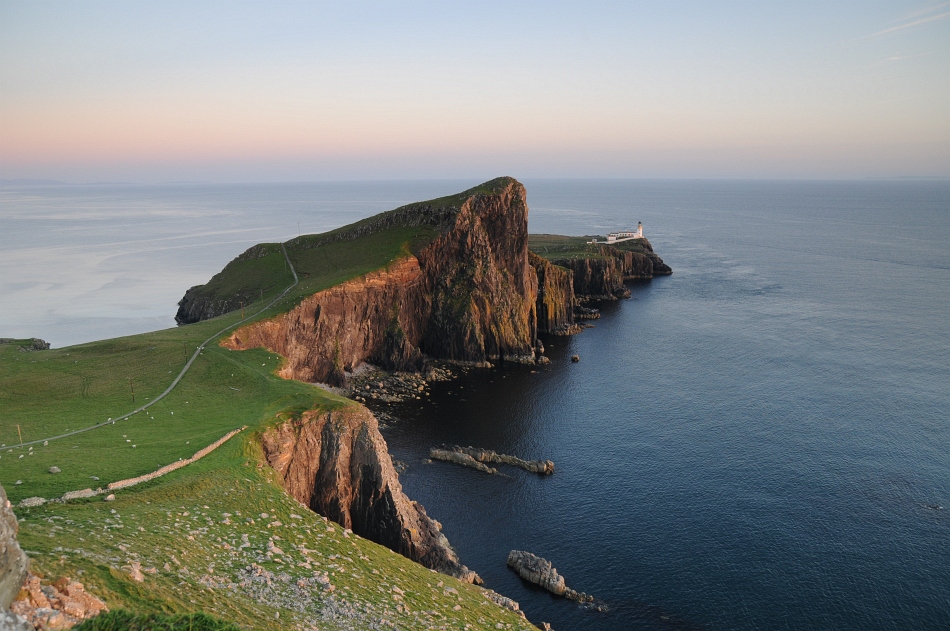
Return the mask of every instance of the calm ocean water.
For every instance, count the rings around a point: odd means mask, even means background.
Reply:
[[[384,431],[394,456],[410,465],[401,478],[406,491],[440,521],[464,562],[481,574],[489,586],[519,601],[531,620],[548,620],[557,629],[950,629],[950,183],[938,182],[527,181],[532,232],[597,233],[643,221],[646,234],[675,275],[632,286],[632,300],[603,305],[604,317],[581,335],[547,340],[553,364],[540,370],[508,365],[435,386],[431,402],[392,410],[403,420]],[[108,336],[123,321],[130,329],[169,321],[184,288],[207,278],[249,243],[286,237],[334,227],[405,202],[459,190],[474,182],[399,183],[233,187],[3,189],[0,335],[35,335],[63,343]],[[429,446],[458,442],[556,462],[557,473],[544,479],[515,469],[495,477],[441,463],[423,464]],[[510,549],[527,549],[551,560],[573,588],[596,595],[611,607],[608,613],[589,612],[524,584],[503,565]]]

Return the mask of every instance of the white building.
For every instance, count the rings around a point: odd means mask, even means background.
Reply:
[[[637,231],[623,231],[608,233],[606,243],[610,244],[637,238],[643,238],[643,229],[642,222],[638,222]]]

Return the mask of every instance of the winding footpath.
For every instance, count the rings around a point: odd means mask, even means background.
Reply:
[[[32,445],[72,436],[96,429],[128,418],[148,408],[157,403],[171,392],[178,384],[201,353],[206,345],[224,333],[256,317],[273,306],[282,299],[300,282],[294,267],[286,251],[285,244],[281,243],[282,251],[295,281],[272,301],[257,312],[237,322],[222,329],[201,343],[180,372],[166,389],[151,401],[124,415],[81,429],[50,437],[24,442],[20,446]]]

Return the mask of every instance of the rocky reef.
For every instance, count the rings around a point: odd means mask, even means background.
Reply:
[[[377,542],[425,566],[468,582],[481,583],[480,577],[461,563],[435,520],[429,518],[421,505],[412,501],[404,494],[375,417],[364,407],[354,404],[335,411],[325,412],[307,411],[298,419],[284,422],[265,431],[261,437],[267,463],[280,475],[287,493],[317,512],[362,536]]]
[[[497,473],[495,469],[487,466],[483,463],[506,464],[518,467],[530,472],[545,475],[554,474],[554,463],[549,460],[527,460],[508,454],[500,454],[492,450],[470,447],[453,446],[449,449],[435,448],[430,449],[430,458],[455,463],[489,473]]]
[[[576,591],[566,586],[565,580],[557,571],[549,561],[526,551],[513,550],[508,554],[507,565],[519,574],[521,578],[546,590],[555,595],[582,603],[590,603],[594,601],[593,597],[585,593]],[[594,608],[606,610],[605,606],[601,605]]]

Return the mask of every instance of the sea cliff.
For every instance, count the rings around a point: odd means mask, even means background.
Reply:
[[[383,266],[302,297],[293,309],[241,327],[220,343],[228,349],[241,350],[262,347],[281,355],[280,377],[340,386],[364,361],[396,371],[420,371],[433,359],[480,364],[501,361],[530,363],[546,361],[538,334],[574,334],[581,329],[575,322],[581,301],[630,296],[624,281],[651,277],[668,270],[644,238],[632,249],[603,246],[567,256],[529,252],[528,211],[525,188],[513,178],[498,178],[458,195],[403,207],[323,235],[310,235],[287,242],[285,250],[303,275],[308,261],[318,261],[327,248],[374,239],[407,238],[393,258]],[[260,436],[267,462],[279,475],[288,493],[326,517],[431,568],[474,582],[479,579],[458,560],[439,528],[420,505],[405,497],[374,416],[357,402],[341,411],[312,410],[275,424]],[[179,322],[199,320],[253,296],[244,277],[250,261],[275,268],[274,249],[266,244],[247,250],[207,285],[191,288],[180,303]],[[232,295],[224,295],[227,288],[241,288]]]
[[[329,412],[307,411],[300,418],[280,423],[262,433],[262,443],[268,464],[278,473],[290,495],[316,512],[427,567],[456,577],[466,582],[482,583],[478,576],[462,564],[440,530],[441,526],[428,516],[421,505],[410,500],[403,492],[375,417],[362,405],[354,404],[341,410]]]
[[[454,213],[437,213],[442,232],[414,254],[408,252],[384,269],[364,275],[308,297],[288,313],[238,329],[225,344],[235,350],[263,346],[288,358],[281,374],[288,378],[341,385],[345,374],[367,360],[396,370],[420,369],[423,357],[478,362],[500,360],[531,362],[536,360],[537,273],[528,261],[527,236],[527,208],[524,186],[510,178],[499,178],[489,192],[473,192],[462,201]],[[402,215],[404,221],[415,219],[412,215]]]

